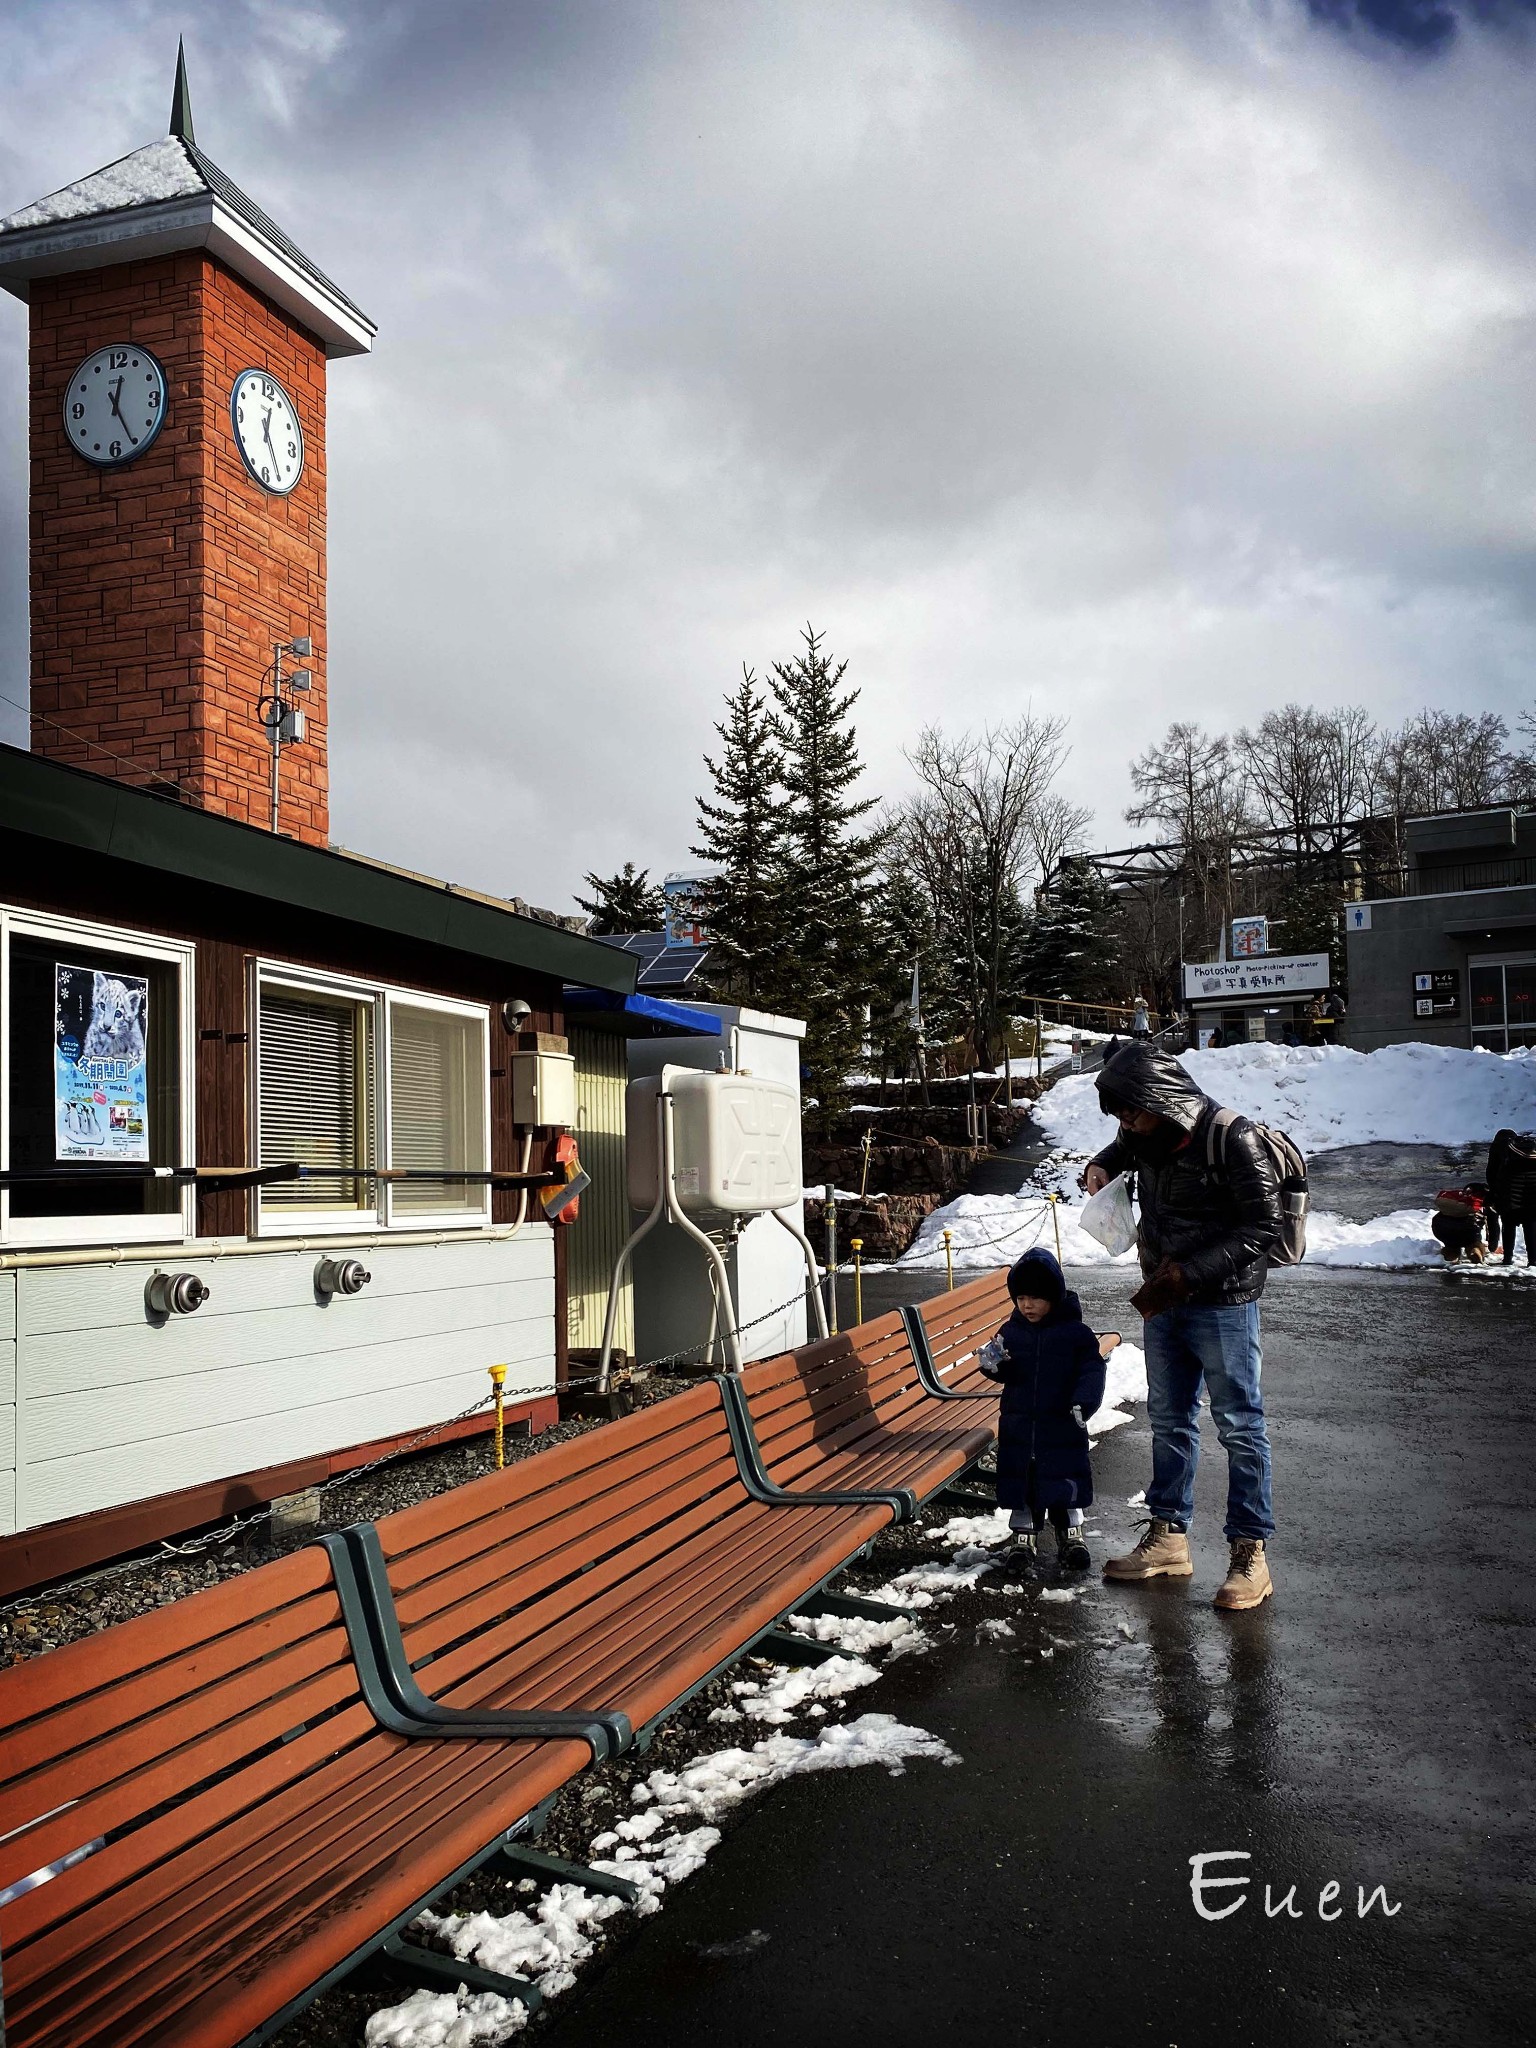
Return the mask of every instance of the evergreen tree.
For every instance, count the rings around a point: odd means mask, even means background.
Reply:
[[[650,883],[648,870],[637,871],[633,862],[626,862],[618,873],[605,879],[589,871],[582,878],[593,894],[589,897],[576,896],[577,905],[591,916],[590,932],[595,936],[657,931],[663,926],[665,910],[662,888]]]
[[[772,1011],[786,994],[785,855],[785,807],[778,787],[783,764],[754,673],[744,666],[741,684],[726,697],[725,720],[714,727],[723,745],[718,763],[705,756],[716,800],[698,799],[700,838],[692,853],[723,870],[699,890],[701,914],[711,944],[707,967],[710,991],[720,998]]]
[[[920,1004],[926,1037],[943,1036],[954,1007],[947,973],[936,944],[932,911],[924,891],[905,866],[889,867],[871,900],[869,914],[869,1045],[875,1065],[880,1074],[915,1075],[921,1070],[911,1011],[913,967],[918,969]]]
[[[804,1064],[824,1125],[834,1112],[864,1041],[870,977],[869,896],[880,835],[858,829],[877,801],[852,796],[862,771],[855,730],[849,720],[859,692],[842,688],[847,662],[832,666],[823,649],[823,635],[806,626],[803,651],[790,664],[776,663],[769,683],[775,707],[771,730],[783,756],[781,777],[787,805],[784,902],[791,929],[793,1010],[807,1021]]]
[[[1124,1000],[1125,969],[1120,965],[1118,905],[1109,884],[1085,860],[1065,860],[1043,901],[1038,905],[1021,955],[1018,995],[1089,1003]]]

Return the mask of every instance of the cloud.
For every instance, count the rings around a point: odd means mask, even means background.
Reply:
[[[960,726],[1050,702],[1072,716],[1071,784],[1116,844],[1130,758],[1175,715],[1230,726],[1279,701],[1362,701],[1389,718],[1429,701],[1513,710],[1531,672],[1533,197],[1528,145],[1536,82],[1528,39],[1471,13],[1429,60],[1387,21],[1322,22],[1298,0],[1046,0],[1034,8],[781,0],[771,9],[426,7],[192,10],[187,32],[200,141],[381,323],[375,356],[332,368],[330,421],[334,830],[345,843],[471,882],[565,904],[582,867],[685,862],[709,722],[741,666],[789,654],[808,616],[850,660],[874,788],[899,788],[903,746],[928,718]],[[176,36],[170,14],[77,3],[15,21],[15,86],[0,88],[0,207],[23,203],[160,130]],[[14,621],[22,470],[20,403],[0,423],[0,604]],[[77,32],[124,78],[53,115]],[[25,647],[11,631],[4,673],[19,680]],[[19,377],[20,320],[4,336]]]

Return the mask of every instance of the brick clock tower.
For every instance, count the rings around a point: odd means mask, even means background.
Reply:
[[[32,750],[142,787],[173,787],[183,801],[263,827],[272,825],[274,645],[302,644],[281,657],[285,673],[309,671],[310,688],[286,686],[278,759],[278,831],[314,845],[328,843],[325,404],[327,359],[367,352],[375,328],[195,144],[184,62],[179,55],[169,135],[0,221],[0,284],[30,304]]]

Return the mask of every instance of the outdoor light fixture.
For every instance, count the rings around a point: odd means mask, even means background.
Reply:
[[[502,1006],[502,1017],[505,1028],[510,1032],[517,1032],[532,1014],[531,1006],[521,998],[507,1000]]]

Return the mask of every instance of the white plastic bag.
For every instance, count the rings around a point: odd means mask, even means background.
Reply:
[[[1125,1176],[1119,1175],[1089,1199],[1079,1213],[1080,1226],[1115,1258],[1127,1251],[1137,1242],[1136,1226]]]

